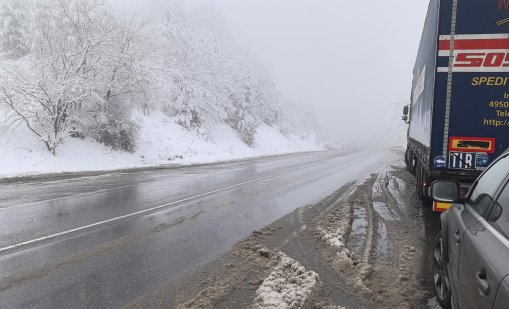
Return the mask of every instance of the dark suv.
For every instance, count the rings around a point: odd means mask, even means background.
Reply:
[[[460,198],[460,187],[458,183],[453,181],[439,181],[432,184],[430,193],[437,202],[454,202],[452,207],[441,215],[441,231],[436,239],[433,255],[433,270],[435,290],[438,302],[445,308],[509,308],[509,152],[507,151],[499,158],[476,180],[465,198]]]

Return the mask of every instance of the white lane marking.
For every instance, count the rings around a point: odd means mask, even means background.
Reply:
[[[168,181],[168,179],[161,179],[157,180],[145,182],[141,182],[135,185],[131,185],[111,188],[109,189],[102,189],[94,191],[87,192],[69,195],[51,199],[35,201],[31,202],[25,203],[9,206],[4,207],[0,206],[0,211],[22,207],[43,203],[56,201],[71,198],[77,197],[81,196],[92,195],[103,192],[108,192],[134,187],[141,184],[154,184]],[[87,176],[80,178],[75,179],[83,179],[103,177],[102,174],[98,176]],[[242,165],[240,166],[235,166],[236,169],[247,168],[253,165]],[[122,173],[117,174],[107,174],[110,176],[122,175]],[[53,182],[60,182],[67,181],[69,180],[58,180]],[[189,175],[186,173],[181,173],[182,176]],[[268,164],[264,167],[267,167],[274,164]],[[53,183],[51,182],[46,182],[44,184]],[[272,163],[272,161],[269,161],[265,163]],[[147,173],[150,171],[145,171],[142,173]],[[35,183],[38,184],[42,184],[44,183]],[[296,160],[301,158],[295,158]],[[309,162],[305,164],[310,164]],[[138,178],[134,180],[139,180]],[[273,163],[277,164],[278,162]],[[90,184],[94,184],[93,182]]]
[[[125,186],[117,187],[109,189],[102,189],[94,191],[76,194],[69,195],[51,199],[37,201],[21,204],[3,207],[0,207],[0,211],[22,207],[43,203],[56,201],[65,199],[70,198],[88,195],[91,195],[99,193],[108,191],[110,192],[118,190],[126,189],[127,188],[133,187],[136,185],[128,185],[130,186]]]
[[[254,179],[208,192],[197,195],[168,203],[158,206],[125,215],[106,220],[72,229],[46,236],[1,248],[0,249],[0,253],[16,248],[51,239],[68,234],[80,231],[105,224],[117,221],[150,212],[170,206],[217,193],[242,186],[248,184],[276,177],[287,174],[320,164],[324,164],[321,160],[320,162],[305,165],[298,168],[288,170],[278,173]],[[171,212],[184,207],[188,205],[186,205],[182,205],[171,209]]]
[[[5,210],[22,207],[49,202],[82,196],[90,195],[94,195],[98,193],[105,192],[112,192],[112,191],[125,189],[133,187],[140,185],[149,184],[156,184],[162,182],[167,182],[169,179],[162,179],[158,180],[144,182],[140,182],[134,185],[130,185],[105,189],[101,189],[99,190],[69,195],[51,199],[35,201],[26,203],[3,207],[0,206],[0,211]],[[130,179],[133,180],[141,180],[139,179]],[[186,174],[178,174],[182,176]],[[249,167],[247,166],[240,166],[243,167]],[[174,176],[176,175],[171,175]]]
[[[33,205],[36,204],[50,202],[75,197],[88,195],[92,195],[106,191],[112,191],[134,187],[139,185],[148,184],[152,184],[169,181],[167,179],[162,179],[158,180],[144,182],[142,181],[134,185],[130,185],[118,187],[103,189],[92,191],[81,193],[69,195],[51,199],[35,201],[26,203],[3,207],[0,206],[0,211],[15,208]],[[89,184],[84,184],[81,186],[86,186],[95,185],[99,182],[93,182]],[[142,179],[141,177],[139,178],[135,178],[129,179],[137,181]],[[180,176],[184,174],[176,173],[171,176],[179,175]]]

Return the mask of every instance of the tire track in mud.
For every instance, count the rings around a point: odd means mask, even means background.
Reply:
[[[423,242],[423,223],[419,210],[412,206],[411,178],[403,179],[399,177],[401,169],[396,167],[373,175],[367,180],[351,189],[348,195],[340,196],[338,205],[316,227],[320,239],[336,251],[336,260],[332,263],[336,270],[344,274],[346,283],[353,293],[359,294],[375,302],[386,304],[394,304],[400,307],[415,307],[422,303],[420,287],[420,270]],[[341,222],[339,228],[331,223]]]
[[[388,177],[386,173],[376,175],[376,179],[373,185],[372,190],[373,206],[378,215],[386,221],[390,221],[401,220],[402,216],[399,210],[397,206],[397,202],[387,188],[388,184]]]
[[[388,188],[389,180],[388,172],[384,172],[373,176],[375,179],[371,192],[373,203],[373,208],[376,213],[377,230],[375,243],[377,244],[372,256],[372,259],[380,264],[389,265],[393,264],[394,260],[394,245],[387,227],[387,222],[392,222],[401,220],[403,217],[402,213],[399,209],[398,203],[391,192]]]
[[[335,259],[331,262],[334,268],[345,275],[346,284],[356,293],[366,297],[373,294],[373,291],[367,286],[366,281],[372,270],[369,262],[373,244],[373,215],[370,198],[366,190],[372,186],[373,180],[370,179],[358,185],[352,185],[343,196],[342,196],[334,203],[334,207],[324,218],[316,224],[315,230],[318,237],[335,251]]]
[[[394,167],[378,174],[372,191],[373,201],[373,206],[377,214],[375,219],[378,221],[377,246],[372,255],[373,273],[371,278],[373,286],[378,286],[377,293],[388,302],[401,303],[403,307],[421,307],[423,294],[420,288],[420,268],[423,252],[422,254],[424,231],[424,225],[419,208],[414,207],[412,179],[402,168]]]
[[[345,275],[346,285],[352,289],[354,293],[360,294],[366,297],[373,293],[366,284],[366,280],[371,272],[371,266],[369,263],[369,256],[372,249],[373,223],[373,214],[371,210],[371,202],[366,190],[372,186],[373,180],[369,179],[362,184],[352,186],[347,190],[346,194],[339,198],[334,204],[335,207],[325,216],[324,220],[318,222],[315,229],[320,240],[324,242],[335,251],[335,258],[332,262],[334,268]]]

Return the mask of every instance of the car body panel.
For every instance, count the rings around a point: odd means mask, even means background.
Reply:
[[[496,296],[495,302],[493,308],[496,309],[506,309],[509,305],[509,275],[507,275],[503,280],[499,286],[497,291]]]
[[[481,218],[476,224],[467,229],[462,240],[462,245],[465,249],[460,252],[459,277],[457,288],[460,290],[459,305],[460,308],[490,308],[493,306],[498,287],[503,278],[509,273],[509,265],[508,261],[509,253],[509,248],[503,245],[500,240],[489,227],[489,224]],[[481,292],[481,283],[488,288],[487,292]]]
[[[447,252],[449,265],[452,272],[449,276],[455,287],[457,286],[458,280],[458,274],[462,241],[467,228],[475,224],[477,220],[474,215],[461,204],[455,204],[448,210],[447,237]],[[455,298],[454,302],[458,303]]]

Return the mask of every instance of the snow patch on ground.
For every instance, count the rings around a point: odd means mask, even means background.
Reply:
[[[45,173],[72,172],[99,170],[112,170],[126,168],[145,167],[169,164],[182,164],[205,163],[268,155],[307,151],[315,151],[324,149],[316,140],[315,136],[301,137],[293,135],[283,135],[278,129],[265,125],[259,127],[254,148],[249,147],[241,141],[237,133],[225,123],[205,124],[206,129],[199,131],[188,131],[176,123],[174,119],[161,113],[154,113],[149,116],[134,113],[133,120],[140,127],[137,139],[136,150],[133,154],[118,151],[114,151],[92,140],[84,139],[66,138],[63,143],[58,147],[56,156],[51,155],[42,143],[22,124],[16,128],[0,128],[0,177],[7,177],[40,174]],[[2,123],[2,115],[0,115],[0,123]]]
[[[261,286],[257,289],[255,298],[253,308],[257,309],[266,308],[302,308],[306,300],[310,295],[318,283],[319,277],[315,272],[306,270],[300,263],[280,251],[278,254],[278,263],[270,274],[263,282]]]
[[[339,252],[344,252],[343,254],[349,255],[352,254],[346,247],[345,242],[345,238],[350,229],[352,213],[351,206],[347,200],[354,192],[356,186],[352,186],[342,197],[333,204],[334,209],[332,210],[331,214],[326,217],[324,221],[320,221],[317,225],[316,230],[321,240]]]
[[[69,172],[91,170],[108,170],[138,166],[141,162],[136,156],[123,152],[113,151],[94,141],[69,138],[65,139],[64,143],[57,149],[58,153],[57,156],[53,156],[45,147],[28,129],[21,125],[13,131],[5,130],[0,130],[0,177],[19,176],[19,175],[61,172],[67,171]]]

